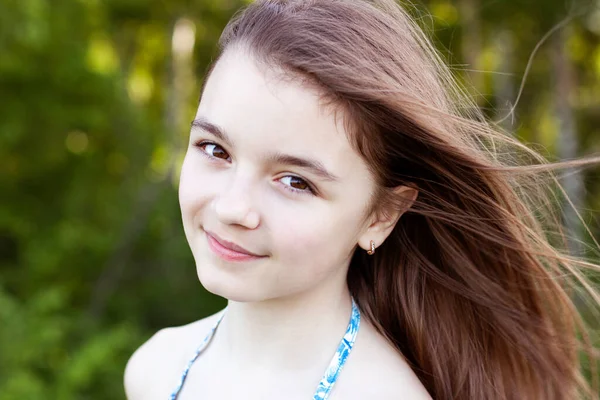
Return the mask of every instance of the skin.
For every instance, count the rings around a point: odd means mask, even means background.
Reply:
[[[378,246],[386,239],[405,209],[386,213],[386,220],[368,212],[375,183],[366,164],[350,145],[339,116],[321,106],[318,93],[290,79],[281,79],[280,71],[264,69],[243,49],[230,49],[220,59],[207,82],[190,135],[189,147],[182,167],[179,196],[185,234],[195,259],[198,278],[206,289],[229,300],[226,315],[210,345],[194,363],[179,398],[258,399],[306,399],[311,397],[348,325],[351,302],[345,279],[350,259],[357,246],[367,251],[372,239]],[[329,399],[396,398],[425,399],[429,396],[402,357],[363,318],[354,349]],[[126,391],[129,399],[165,398],[172,391],[187,361],[218,316],[214,315],[186,326],[161,330],[137,350],[128,363],[125,375]],[[211,249],[208,233],[234,243],[261,257],[243,261],[227,260]],[[287,155],[313,162],[321,167],[321,172],[291,162],[275,155]],[[397,192],[413,200],[418,194],[413,188],[399,187]]]

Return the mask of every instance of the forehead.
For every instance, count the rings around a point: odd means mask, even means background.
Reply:
[[[323,107],[317,91],[291,79],[282,79],[281,74],[273,71],[265,71],[249,56],[244,51],[230,50],[224,54],[213,70],[206,84],[196,117],[202,117],[223,128],[232,139],[235,145],[249,151],[258,151],[262,149],[300,156],[309,156],[320,161],[332,172],[341,177],[356,174],[360,177],[368,179],[369,174],[365,163],[350,145],[342,119],[343,112],[334,113],[331,107]]]
[[[211,121],[223,124],[236,125],[235,119],[243,117],[247,129],[279,126],[281,135],[309,127],[321,134],[337,132],[338,128],[332,113],[328,113],[319,103],[319,97],[316,91],[302,86],[275,70],[262,68],[242,50],[230,50],[218,61],[208,80],[200,103],[199,112],[211,113],[213,118],[223,118],[223,121]]]

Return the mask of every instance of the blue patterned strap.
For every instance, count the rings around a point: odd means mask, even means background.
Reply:
[[[317,388],[316,392],[313,397],[313,400],[326,400],[329,396],[332,389],[353,347],[360,324],[360,313],[354,299],[352,299],[352,313],[346,332],[339,345],[324,375]]]
[[[178,395],[180,392],[191,367],[200,354],[207,346],[210,342],[213,336],[215,331],[219,325],[225,314],[224,311],[215,324],[196,350],[192,358],[188,362],[185,368],[176,388],[172,393],[169,398],[169,400],[176,400]]]

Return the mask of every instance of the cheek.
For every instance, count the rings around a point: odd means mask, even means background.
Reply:
[[[356,244],[358,229],[355,225],[358,217],[353,210],[343,210],[343,207],[325,207],[317,212],[313,208],[310,212],[293,214],[294,218],[287,218],[278,225],[275,234],[279,256],[284,259],[286,265],[295,264],[302,264],[302,268],[314,272],[336,268],[345,263]]]
[[[181,170],[178,193],[181,210],[185,216],[195,212],[204,204],[206,199],[210,196],[210,192],[214,191],[215,187],[214,177],[205,170],[193,154],[188,154],[184,160]]]
[[[184,216],[188,213],[193,206],[194,202],[197,197],[197,188],[194,177],[195,175],[191,169],[190,163],[186,157],[182,166],[179,184],[178,194],[181,211]]]
[[[286,253],[287,255],[296,257],[300,255],[304,257],[309,256],[319,249],[319,244],[323,243],[322,236],[318,232],[314,232],[314,228],[307,226],[307,222],[306,220],[301,223],[291,224],[278,235],[279,239],[279,243]]]
[[[309,221],[305,219],[300,223],[289,225],[287,229],[280,230],[277,241],[277,263],[279,267],[275,277],[279,285],[297,290],[312,286],[327,279],[338,271],[344,267],[342,260],[334,255],[328,246],[329,232],[324,232],[320,229],[316,230],[314,226],[309,225]]]

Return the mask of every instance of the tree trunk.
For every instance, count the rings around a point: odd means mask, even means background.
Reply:
[[[458,4],[460,14],[462,21],[463,32],[461,38],[462,57],[467,66],[468,71],[466,75],[472,85],[475,92],[475,102],[479,105],[483,104],[483,99],[481,93],[483,89],[484,78],[480,65],[479,58],[482,52],[482,32],[479,11],[479,0],[460,0]]]
[[[493,89],[495,100],[495,108],[496,120],[501,121],[500,125],[506,132],[513,132],[516,123],[514,114],[509,115],[516,97],[514,70],[514,39],[512,33],[508,30],[500,30],[494,35],[493,42],[493,47],[499,54],[500,63],[492,74]]]
[[[576,87],[575,76],[575,71],[567,53],[566,44],[569,32],[567,28],[557,31],[552,47],[554,83],[554,105],[559,128],[557,139],[557,154],[561,160],[574,159],[578,154],[578,146],[577,125],[571,102]],[[575,210],[570,204],[564,203],[563,208],[564,223],[569,237],[569,250],[576,255],[581,255],[581,225]],[[576,209],[580,210],[583,205],[585,195],[581,171],[573,171],[565,176],[561,182],[568,197]]]

